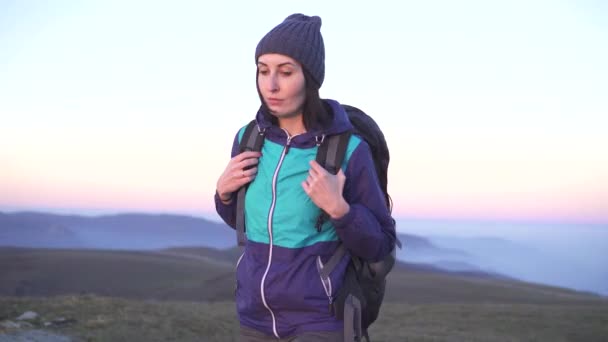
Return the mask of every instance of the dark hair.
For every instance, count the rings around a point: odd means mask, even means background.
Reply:
[[[330,106],[321,99],[319,93],[319,85],[314,80],[310,73],[303,66],[302,68],[305,80],[305,98],[302,109],[303,122],[306,129],[308,131],[315,129],[315,128],[321,130],[330,126],[332,119],[333,113]],[[276,125],[278,124],[278,120],[275,116],[271,115],[270,111],[267,106],[260,91],[258,80],[259,74],[256,68],[256,87],[261,103],[261,109],[265,115],[269,116],[272,123]]]

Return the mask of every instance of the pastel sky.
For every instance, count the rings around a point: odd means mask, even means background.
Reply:
[[[212,215],[215,183],[229,159],[229,149],[236,131],[253,117],[259,104],[255,86],[254,48],[264,34],[294,11],[322,16],[326,50],[326,78],[320,95],[362,108],[376,119],[386,134],[392,156],[388,185],[395,202],[394,213],[398,217],[466,218],[608,223],[608,36],[608,1],[99,1],[6,1],[0,2],[0,210],[44,210],[81,213],[133,211]]]

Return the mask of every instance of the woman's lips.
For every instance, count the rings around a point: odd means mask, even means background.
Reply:
[[[268,106],[269,105],[275,106],[281,104],[283,100],[279,99],[271,98],[269,99],[267,99]]]

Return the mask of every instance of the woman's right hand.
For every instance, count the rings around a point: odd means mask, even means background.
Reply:
[[[260,152],[248,151],[239,154],[232,158],[217,182],[216,189],[223,203],[230,203],[233,194],[244,185],[250,182],[255,178],[258,169],[257,165],[262,154]]]

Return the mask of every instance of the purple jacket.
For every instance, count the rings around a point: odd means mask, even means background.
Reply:
[[[395,227],[378,182],[369,146],[358,136],[351,136],[342,168],[346,178],[343,196],[350,206],[349,212],[341,218],[327,221],[320,232],[314,227],[320,211],[304,192],[300,184],[308,175],[309,161],[316,158],[317,142],[323,137],[353,129],[346,113],[337,101],[325,100],[332,107],[333,117],[331,126],[324,129],[313,129],[301,135],[289,138],[285,131],[276,126],[260,111],[256,116],[258,126],[267,131],[256,178],[250,183],[245,200],[245,221],[248,240],[243,254],[237,263],[237,283],[236,300],[240,324],[277,337],[290,337],[305,331],[330,331],[343,329],[343,324],[331,314],[330,307],[342,280],[349,259],[346,255],[332,272],[329,281],[323,281],[318,273],[342,240],[349,253],[370,261],[380,261],[393,250],[395,243]],[[236,206],[234,199],[229,205],[223,204],[215,193],[216,211],[228,225],[235,228]],[[244,128],[236,134],[231,155],[236,156]]]

